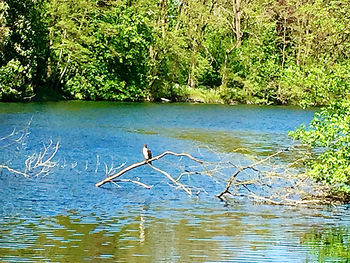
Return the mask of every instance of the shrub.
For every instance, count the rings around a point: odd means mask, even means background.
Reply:
[[[308,128],[302,126],[289,134],[291,136],[310,146],[315,152],[315,158],[308,161],[308,168],[307,173],[318,181],[332,186],[335,192],[341,193],[350,196],[350,103],[345,100],[344,101],[336,102],[316,113]]]

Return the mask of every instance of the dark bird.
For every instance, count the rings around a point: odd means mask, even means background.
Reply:
[[[150,150],[148,148],[146,143],[143,147],[142,151],[143,155],[146,160],[147,161],[152,158],[152,154]],[[152,164],[150,161],[149,164]]]

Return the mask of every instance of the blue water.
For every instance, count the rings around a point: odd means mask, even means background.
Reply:
[[[29,155],[40,152],[50,141],[59,142],[60,146],[55,158],[57,165],[49,175],[27,178],[0,170],[0,261],[11,262],[82,262],[86,261],[97,262],[313,262],[322,261],[347,262],[349,254],[349,213],[346,206],[335,207],[295,208],[253,204],[248,202],[229,203],[221,202],[215,196],[225,187],[201,175],[186,178],[186,182],[202,190],[198,196],[191,197],[175,187],[162,175],[147,166],[142,166],[122,176],[126,179],[135,179],[152,186],[151,191],[127,182],[119,182],[120,188],[109,183],[98,189],[95,184],[106,177],[105,167],[128,165],[142,160],[141,147],[146,143],[155,155],[167,150],[189,153],[198,158],[208,161],[217,161],[224,156],[240,163],[249,162],[234,149],[243,148],[252,155],[263,156],[292,144],[286,133],[303,123],[308,124],[315,110],[303,110],[293,107],[244,106],[92,102],[57,102],[59,103],[0,104],[0,137],[25,127],[30,120],[29,133],[23,145],[0,145],[0,163],[24,172],[24,162]],[[154,163],[160,168],[167,171],[175,177],[184,169],[198,169],[192,161],[169,156]],[[332,240],[331,245],[323,240],[328,238]]]

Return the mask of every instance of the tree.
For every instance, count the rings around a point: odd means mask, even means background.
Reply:
[[[113,2],[98,2],[90,0],[66,1],[52,0],[48,9],[51,48],[52,54],[50,59],[51,63],[50,69],[52,82],[57,87],[68,97],[77,99],[106,100],[139,100],[145,98],[146,76],[148,68],[147,55],[148,47],[152,39],[151,35],[141,16],[136,13],[133,9],[125,5],[118,5]]]
[[[7,0],[0,3],[0,19],[1,23],[0,32],[0,99],[5,100],[22,100],[31,98],[37,94],[40,87],[45,81],[45,66],[47,53],[46,38],[47,40],[46,28],[39,11],[42,5],[42,1],[25,0],[21,1],[11,0]]]
[[[316,113],[308,128],[302,126],[295,131],[290,133],[293,138],[299,140],[313,149],[316,157],[311,159],[307,162],[308,168],[308,174],[315,179],[315,180],[332,186],[335,193],[344,194],[348,199],[350,195],[350,109],[350,104],[347,100],[332,103],[329,107],[324,108],[318,113]]]
[[[147,98],[157,99],[167,97],[173,100],[185,99],[193,93],[214,91],[222,101],[261,104],[297,104],[305,106],[324,105],[340,97],[347,98],[350,80],[350,47],[349,34],[350,18],[348,10],[350,0],[282,0],[276,1],[264,0],[258,1],[236,0],[145,0],[135,1],[113,0],[1,0],[0,8],[0,100],[20,100],[31,99],[53,91],[70,99],[111,100],[143,100]]]
[[[149,71],[147,74],[149,88],[152,96],[155,100],[163,97],[167,97],[175,100],[179,95],[175,87],[179,85],[184,85],[187,83],[189,62],[189,51],[187,47],[185,29],[181,20],[185,2],[181,1],[165,0],[160,1],[137,1],[138,5],[134,5],[135,9],[139,13],[144,14],[146,24],[152,31],[153,40],[149,48]]]

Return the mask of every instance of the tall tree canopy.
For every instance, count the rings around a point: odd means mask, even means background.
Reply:
[[[236,0],[149,0],[132,1],[110,0],[0,0],[0,100],[20,100],[43,97],[47,94],[59,94],[68,99],[111,100],[137,100],[166,98],[181,99],[185,92],[216,90],[222,101],[245,103],[323,105],[340,97],[347,99],[350,80],[350,14],[348,10],[350,0],[282,0],[276,1],[264,0],[258,1]]]

